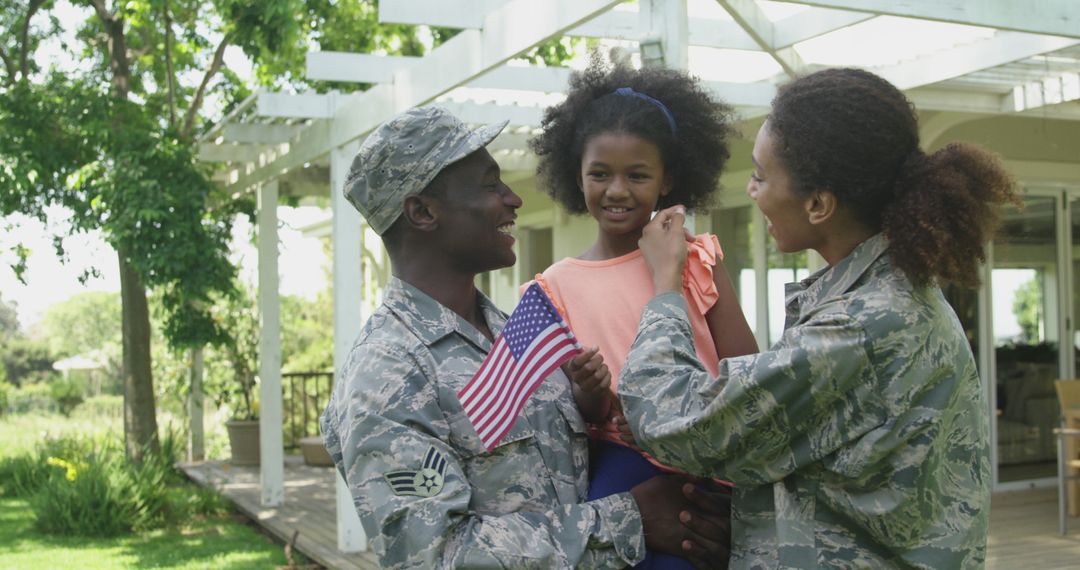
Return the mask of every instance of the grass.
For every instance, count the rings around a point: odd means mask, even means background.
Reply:
[[[0,416],[0,458],[19,455],[30,452],[44,439],[46,434],[56,436],[68,434],[84,436],[108,435],[112,437],[123,438],[122,417],[90,416],[76,411],[69,419],[57,414],[46,414],[34,413],[9,416]]]
[[[283,546],[257,531],[243,517],[233,514],[192,517],[181,525],[108,539],[90,539],[81,537],[46,535],[34,529],[35,515],[25,497],[0,497],[0,569],[15,568],[32,570],[77,567],[81,569],[137,569],[146,568],[239,570],[272,568],[286,564]],[[117,417],[91,417],[77,410],[70,418],[49,414],[29,414],[0,417],[0,459],[33,452],[46,433],[51,437],[68,434],[122,438],[122,419]],[[196,486],[185,483],[171,488],[171,493],[195,495]],[[298,563],[308,562],[298,555]]]
[[[227,570],[275,568],[286,563],[282,548],[248,526],[227,517],[198,520],[181,529],[160,530],[116,538],[91,540],[75,537],[40,535],[33,528],[34,515],[27,502],[21,499],[0,498],[0,542],[5,545],[0,551],[0,568],[49,569],[70,567],[75,560],[79,569],[159,568],[200,570],[209,568]]]

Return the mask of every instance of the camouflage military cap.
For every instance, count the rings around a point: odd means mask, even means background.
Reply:
[[[365,218],[374,231],[382,235],[400,215],[405,197],[419,193],[446,167],[490,143],[506,125],[506,121],[472,130],[446,109],[430,106],[411,109],[385,122],[369,135],[353,159],[344,187],[346,198]]]

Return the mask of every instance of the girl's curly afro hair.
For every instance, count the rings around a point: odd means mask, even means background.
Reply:
[[[607,65],[595,51],[586,70],[571,74],[566,101],[546,109],[541,133],[529,141],[529,146],[539,157],[538,173],[543,190],[573,214],[587,213],[586,203],[579,184],[582,157],[585,144],[592,136],[612,132],[633,134],[656,145],[660,151],[666,173],[673,176],[673,190],[657,204],[657,209],[680,203],[691,209],[707,206],[718,187],[719,176],[730,154],[727,141],[734,131],[731,125],[732,108],[713,99],[698,80],[681,71],[663,68],[634,69],[627,64]],[[627,87],[662,102],[674,117],[676,133],[659,107],[643,98],[616,94],[616,89]]]

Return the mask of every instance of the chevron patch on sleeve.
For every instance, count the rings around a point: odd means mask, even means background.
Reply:
[[[385,473],[384,477],[391,487],[394,493],[401,496],[431,497],[439,493],[443,488],[447,462],[445,457],[434,446],[430,446],[427,451],[421,468],[415,471],[411,470],[404,470]]]

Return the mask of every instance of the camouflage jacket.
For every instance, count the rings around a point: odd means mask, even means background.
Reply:
[[[586,503],[588,458],[586,427],[575,406],[568,379],[559,371],[540,385],[505,438],[488,453],[464,413],[455,393],[475,374],[492,345],[474,326],[411,285],[393,277],[387,288],[383,303],[365,325],[341,371],[334,393],[321,421],[327,447],[346,482],[372,546],[384,568],[468,567],[473,568],[619,568],[639,562],[645,554],[640,513],[628,492]],[[477,297],[491,331],[497,335],[507,317],[480,293]]]
[[[988,409],[969,345],[954,312],[936,286],[917,288],[890,263],[884,236],[871,237],[834,266],[789,287],[786,330],[776,345],[764,353],[721,360],[719,378],[711,378],[696,359],[684,299],[675,293],[658,294],[645,308],[618,390],[639,445],[665,463],[698,474],[724,478],[734,482],[731,568],[978,568],[984,565],[990,494]]]

